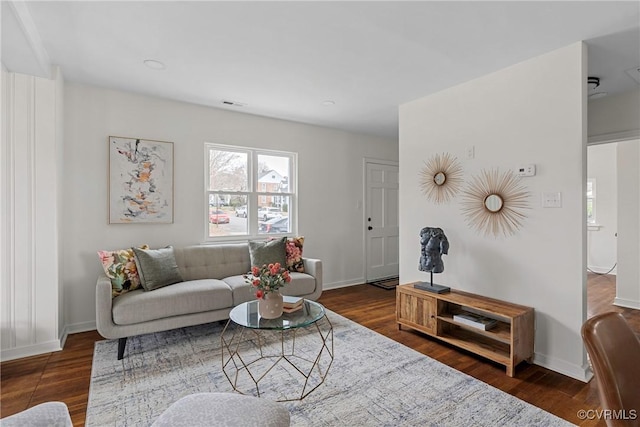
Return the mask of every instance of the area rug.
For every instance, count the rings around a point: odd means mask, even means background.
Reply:
[[[554,426],[568,426],[572,424],[398,343],[328,310],[328,317],[334,328],[333,343],[334,359],[324,382],[301,401],[281,403],[291,412],[291,426]],[[124,359],[117,362],[117,340],[101,341],[95,344],[86,426],[149,426],[169,405],[186,395],[199,392],[234,392],[222,369],[221,340],[222,324],[214,323],[130,338]],[[275,380],[283,388],[297,386],[284,377]],[[303,333],[296,337],[296,346],[307,346]],[[307,337],[312,341],[314,331],[309,328]]]

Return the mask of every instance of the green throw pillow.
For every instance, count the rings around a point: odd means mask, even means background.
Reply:
[[[177,265],[172,245],[167,247],[159,249],[145,249],[133,248],[135,255],[135,260],[140,278],[140,282],[145,291],[149,291],[173,284],[183,281]]]
[[[251,265],[259,267],[273,263],[280,263],[283,268],[286,268],[286,244],[287,238],[283,236],[283,238],[266,242],[256,241],[250,241],[249,244]]]

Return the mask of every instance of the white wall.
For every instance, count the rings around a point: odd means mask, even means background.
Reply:
[[[640,89],[636,89],[625,93],[613,96],[609,96],[589,101],[588,108],[588,127],[589,143],[608,141],[633,139],[640,138]]]
[[[6,72],[2,70],[2,97],[2,175],[0,188],[2,199],[0,215],[2,232],[2,241],[0,255],[2,270],[1,276],[1,359],[6,360],[61,349],[61,325],[60,318],[61,306],[59,276],[59,221],[57,208],[59,197],[59,155],[62,120],[62,75],[55,70],[53,80]]]
[[[618,198],[618,221],[619,231],[617,252],[618,256],[618,273],[616,283],[616,297],[613,304],[631,308],[640,309],[640,167],[640,140],[620,142],[617,145],[617,156],[618,184],[619,194],[624,195]]]
[[[616,289],[617,294],[614,304],[631,308],[640,309],[640,246],[640,213],[637,209],[638,203],[638,175],[640,160],[635,150],[640,143],[640,89],[625,93],[589,101],[588,121],[589,143],[594,143],[619,141],[617,160],[618,206],[617,229],[618,233],[617,246],[617,256],[618,266],[615,271],[617,275]]]
[[[323,259],[325,288],[363,282],[364,278],[363,247],[363,157],[397,160],[397,141],[349,133],[331,129],[266,118],[83,85],[67,84],[65,94],[65,107],[64,244],[64,265],[65,321],[70,332],[93,328],[95,321],[95,281],[101,269],[96,253],[98,249],[116,249],[146,243],[153,247],[170,244],[178,246],[201,243],[204,237],[204,198],[203,145],[204,141],[298,152],[299,184],[299,234],[305,236],[304,255]],[[108,147],[107,140],[109,135],[136,137],[174,142],[175,164],[175,223],[168,225],[126,224],[108,225],[107,190]]]
[[[426,226],[442,227],[450,240],[450,253],[444,258],[445,270],[436,280],[454,288],[534,307],[536,311],[535,363],[582,380],[590,378],[580,334],[586,303],[586,222],[584,193],[586,185],[586,68],[586,51],[583,44],[578,43],[401,106],[400,111],[400,280],[404,282],[427,279],[425,274],[417,271],[419,255],[419,230]],[[537,176],[522,180],[532,193],[523,229],[510,238],[483,237],[466,224],[460,210],[460,197],[445,205],[435,205],[421,195],[418,184],[418,173],[424,162],[436,153],[448,152],[458,157],[462,164],[466,182],[481,170],[497,167],[504,170],[522,163],[537,164]],[[562,208],[541,208],[541,194],[544,190],[562,192]],[[467,158],[466,149],[475,145],[475,159]]]
[[[596,220],[597,226],[589,226],[587,232],[587,265],[593,272],[616,274],[615,265],[617,261],[617,242],[616,233],[618,232],[617,217],[618,192],[617,185],[617,168],[616,143],[593,145],[587,147],[587,177],[596,180]]]

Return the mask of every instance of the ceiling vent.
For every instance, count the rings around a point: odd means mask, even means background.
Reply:
[[[635,67],[624,71],[638,84],[640,84],[640,67]]]
[[[224,106],[235,107],[244,107],[248,104],[234,101],[224,100],[223,99],[222,103]]]

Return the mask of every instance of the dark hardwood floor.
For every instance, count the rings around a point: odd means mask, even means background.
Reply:
[[[395,321],[395,291],[382,289],[366,284],[324,292],[320,300],[327,308],[377,332],[545,410],[580,426],[605,426],[604,421],[578,419],[578,411],[600,408],[595,381],[586,384],[538,366],[524,363],[518,366],[514,379],[506,376],[503,367],[413,331],[399,330]],[[102,338],[95,331],[70,335],[62,351],[1,363],[0,417],[4,417],[44,402],[56,400],[65,402],[69,408],[75,427],[84,425],[89,389],[94,342]],[[612,306],[615,295],[615,276],[601,276],[590,274],[588,282],[589,317],[601,312],[610,311],[621,311],[636,332],[640,334],[640,311]]]

